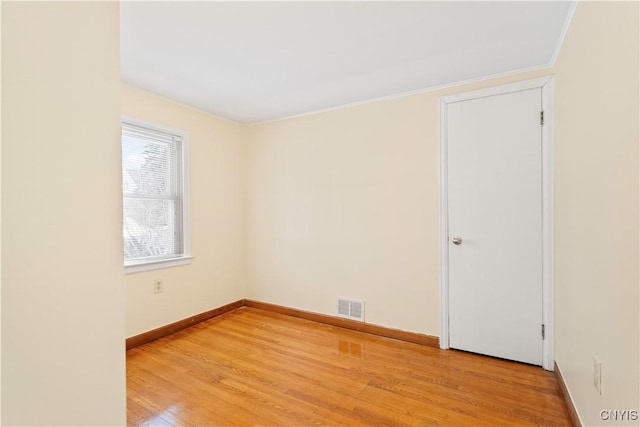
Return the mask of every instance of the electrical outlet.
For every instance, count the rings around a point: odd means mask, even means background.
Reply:
[[[164,292],[163,291],[163,281],[160,279],[156,279],[158,280],[154,280],[153,288],[153,292],[156,294]]]
[[[593,384],[596,389],[601,396],[602,393],[602,364],[600,360],[595,356],[594,355],[593,362]]]

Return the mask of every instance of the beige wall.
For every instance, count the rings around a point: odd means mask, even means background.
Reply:
[[[236,124],[222,120],[129,86],[122,86],[122,113],[131,117],[187,131],[190,135],[191,236],[193,260],[192,265],[126,275],[127,315],[127,336],[129,337],[244,298],[246,272],[244,246],[244,173],[245,155],[240,133],[242,128]],[[164,283],[164,293],[153,294],[153,279],[162,279]]]
[[[587,425],[604,425],[599,415],[601,409],[638,409],[639,345],[638,305],[639,277],[638,251],[639,237],[639,166],[638,162],[639,116],[638,3],[580,2],[556,64],[555,213],[556,360],[566,380],[582,420]],[[595,354],[602,361],[603,391],[601,397],[592,385],[592,359]]]
[[[341,109],[329,112],[248,127],[246,132],[247,146],[247,174],[248,298],[333,315],[337,296],[360,298],[366,300],[366,322],[439,336],[439,175],[438,98],[443,95],[550,74],[550,70],[542,71]]]
[[[2,338],[2,425],[123,425],[125,421],[124,285],[122,262],[119,120],[120,114],[119,71],[119,8],[117,3],[14,3],[2,2]]]
[[[2,285],[2,243],[1,245],[2,237],[2,202],[1,191],[0,194],[0,425],[2,418],[2,395],[1,391],[2,377],[2,325],[2,291],[1,293]],[[2,156],[1,158],[2,150],[2,114],[1,101],[0,103],[0,190],[2,187]],[[0,65],[0,99],[2,99],[2,68]],[[0,58],[2,58],[2,32],[0,29]],[[2,8],[0,4],[0,24],[2,21]]]

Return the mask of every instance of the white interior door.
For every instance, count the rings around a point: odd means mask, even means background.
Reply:
[[[542,366],[543,343],[542,338],[542,138],[540,119],[542,93],[540,88],[450,103],[447,107],[447,162],[449,323],[449,346],[454,348]]]

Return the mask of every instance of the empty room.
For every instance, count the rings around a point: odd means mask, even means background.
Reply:
[[[636,1],[510,1],[74,2],[1,2],[1,332],[0,424],[10,426],[355,426],[640,425],[640,4]]]

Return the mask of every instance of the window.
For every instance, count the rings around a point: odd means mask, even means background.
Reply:
[[[187,171],[188,135],[183,132],[159,127],[132,120],[124,120],[122,124],[122,171],[124,255],[125,271],[129,273],[186,264],[190,262],[188,215]]]

